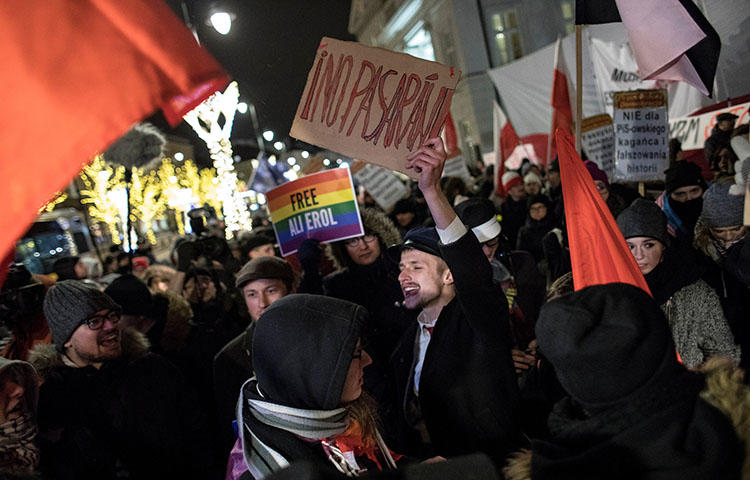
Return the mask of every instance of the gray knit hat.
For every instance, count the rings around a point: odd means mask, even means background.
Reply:
[[[667,220],[666,216],[660,208],[654,202],[641,198],[637,198],[631,205],[620,213],[617,218],[617,224],[626,240],[633,237],[648,237],[656,239],[666,246],[669,244],[669,238],[667,230]]]
[[[732,184],[726,183],[721,184],[715,183],[706,191],[703,197],[703,205],[701,215],[707,226],[711,228],[720,228],[741,225],[743,224],[744,195],[733,195],[728,192]]]
[[[43,303],[43,309],[52,336],[52,340],[58,351],[62,352],[65,344],[77,328],[89,317],[99,311],[109,309],[120,309],[119,305],[112,300],[108,295],[77,280],[64,280],[53,285],[46,294]]]

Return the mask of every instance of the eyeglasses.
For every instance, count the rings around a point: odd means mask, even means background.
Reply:
[[[84,322],[90,330],[98,330],[102,328],[107,320],[114,325],[120,321],[120,311],[111,311],[103,315],[95,315],[84,320]]]
[[[373,234],[365,234],[364,236],[353,238],[348,239],[344,241],[344,245],[348,247],[358,245],[360,241],[364,241],[367,245],[368,244],[372,243],[377,240],[377,236]]]

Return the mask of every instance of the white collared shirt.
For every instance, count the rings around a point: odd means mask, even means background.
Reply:
[[[427,328],[435,326],[437,318],[430,320],[427,319],[424,311],[421,311],[417,319],[419,328],[416,340],[417,344],[417,360],[414,369],[414,392],[417,397],[419,394],[419,385],[426,352],[428,346],[431,338],[431,334]]]

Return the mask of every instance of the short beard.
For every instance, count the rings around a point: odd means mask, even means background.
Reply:
[[[355,400],[346,404],[345,407],[347,409],[349,417],[357,422],[360,426],[362,433],[362,437],[365,444],[376,443],[377,434],[379,426],[378,407],[377,402],[368,393],[363,390],[360,396]]]

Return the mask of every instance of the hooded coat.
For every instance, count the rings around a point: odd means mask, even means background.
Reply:
[[[68,366],[53,345],[39,345],[32,352],[31,361],[44,379],[39,395],[39,422],[43,473],[54,479],[105,479],[128,475],[131,479],[206,478],[210,466],[212,450],[203,414],[179,371],[164,358],[148,352],[148,342],[142,334],[131,330],[122,330],[122,354],[119,358],[105,362],[99,370],[91,366],[79,368]]]

